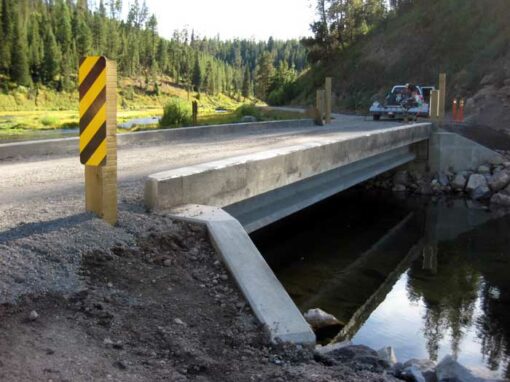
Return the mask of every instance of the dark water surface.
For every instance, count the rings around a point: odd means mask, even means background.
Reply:
[[[344,325],[340,332],[330,333],[323,341],[340,341],[346,339],[378,349],[384,346],[393,346],[399,360],[404,361],[413,358],[429,358],[438,361],[448,354],[456,356],[458,361],[479,375],[487,377],[510,378],[510,217],[501,211],[491,211],[461,200],[399,199],[390,194],[371,193],[357,189],[342,194],[251,235],[255,242],[301,310],[320,308],[336,316]]]

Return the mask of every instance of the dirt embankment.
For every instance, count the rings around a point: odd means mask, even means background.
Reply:
[[[120,242],[108,249],[83,251],[76,265],[64,269],[80,281],[74,287],[21,295],[13,302],[0,304],[0,381],[9,381],[285,381],[372,381],[395,380],[390,376],[385,376],[385,369],[376,358],[368,358],[370,362],[336,362],[333,358],[321,357],[310,348],[290,345],[272,345],[214,252],[203,227],[174,222],[163,216],[129,213],[129,219],[138,222],[139,231],[134,242]],[[53,269],[53,259],[61,254],[47,247],[47,253],[41,255],[39,267]],[[124,227],[96,234],[121,237],[135,235]],[[17,248],[15,240],[4,247]],[[44,242],[44,234],[38,237]]]

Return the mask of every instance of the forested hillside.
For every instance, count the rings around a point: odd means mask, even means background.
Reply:
[[[312,69],[297,82],[300,93],[295,103],[311,103],[315,89],[321,86],[325,75],[334,76],[335,105],[338,110],[357,110],[365,112],[374,98],[383,96],[394,83],[436,84],[439,72],[447,72],[447,94],[449,107],[452,97],[465,97],[467,101],[467,112],[473,121],[496,127],[510,126],[510,7],[510,2],[506,0],[407,0],[393,1],[390,8],[385,8],[385,1],[369,0],[317,0],[317,22],[313,25],[314,38],[304,41],[310,49],[310,57],[314,64]]]
[[[105,55],[109,58],[117,61],[121,75],[141,79],[147,89],[155,92],[159,91],[158,76],[168,76],[179,86],[199,92],[214,94],[242,95],[246,97],[254,94],[265,99],[283,81],[292,80],[306,67],[306,52],[298,41],[275,41],[259,42],[248,40],[222,41],[218,39],[202,38],[187,30],[176,31],[171,39],[159,37],[157,19],[144,4],[137,0],[131,2],[125,19],[121,17],[122,9],[127,3],[120,0],[98,1],[98,7],[90,8],[87,0],[0,0],[0,78],[2,91],[7,94],[18,86],[34,89],[42,85],[61,91],[68,91],[76,89],[76,75],[79,57],[90,54]]]

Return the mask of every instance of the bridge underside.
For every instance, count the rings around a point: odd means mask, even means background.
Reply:
[[[248,233],[253,232],[303,209],[376,176],[412,161],[416,158],[415,154],[406,146],[351,163],[346,165],[311,177],[233,204],[223,208],[241,223]]]

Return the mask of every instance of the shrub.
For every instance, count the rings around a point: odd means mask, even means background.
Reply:
[[[164,113],[159,123],[161,127],[178,127],[187,126],[191,125],[192,121],[192,110],[190,104],[179,99],[175,98],[168,102],[164,109]]]
[[[47,127],[54,127],[58,126],[59,122],[58,118],[57,118],[53,116],[47,115],[43,117],[40,120],[43,125]]]
[[[245,116],[252,116],[256,118],[257,120],[261,120],[262,119],[262,115],[261,110],[257,108],[255,104],[244,104],[237,108],[235,112],[236,115],[239,119]]]

